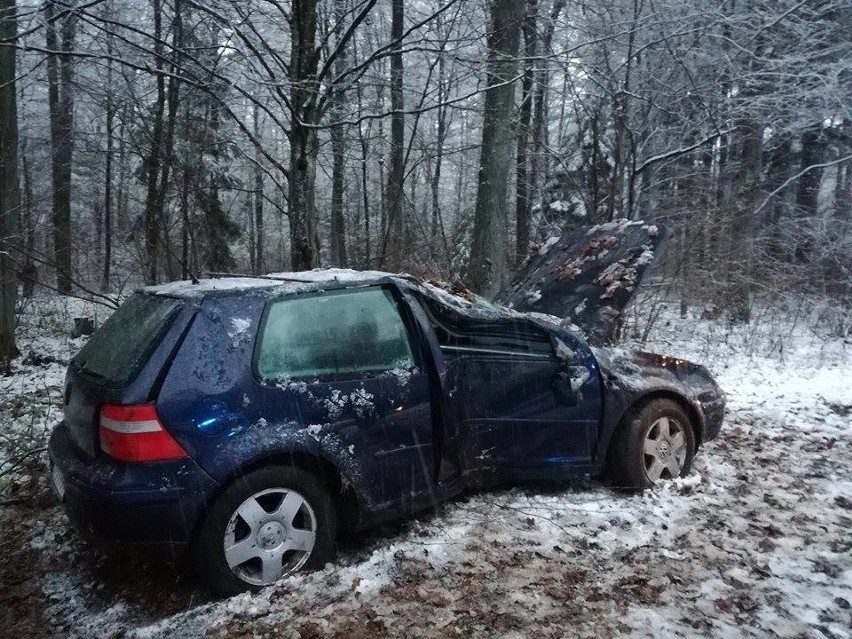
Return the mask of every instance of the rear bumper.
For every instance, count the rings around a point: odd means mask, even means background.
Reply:
[[[105,546],[132,544],[182,546],[190,540],[196,522],[209,498],[219,485],[190,459],[135,464],[116,462],[103,455],[88,463],[79,456],[70,439],[66,424],[60,423],[51,435],[49,449],[51,465],[60,472],[64,491],[62,501],[69,518],[82,533]]]

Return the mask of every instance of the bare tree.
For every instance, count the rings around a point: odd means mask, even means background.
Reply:
[[[16,76],[16,53],[14,48],[0,48],[0,371],[8,371],[12,359],[17,356],[15,333],[15,308],[17,295],[16,244],[19,240],[19,211],[20,197],[18,179],[18,136],[16,87],[14,83]],[[14,41],[17,33],[17,13],[16,0],[0,0],[0,39]]]
[[[76,28],[76,18],[71,12],[63,11],[61,15],[57,13],[57,4],[55,0],[47,0],[45,6],[48,86],[52,155],[52,189],[54,236],[54,263],[57,270],[57,287],[62,294],[70,294],[72,290],[72,254],[71,211],[72,169],[74,141],[73,122],[74,96],[73,81],[74,65],[73,56]],[[60,28],[57,36],[57,22]]]
[[[527,0],[527,13],[522,30],[524,39],[524,70],[522,82],[521,103],[519,116],[516,158],[516,175],[515,179],[516,197],[516,263],[522,262],[527,254],[530,237],[530,194],[528,149],[530,137],[530,127],[532,120],[533,86],[538,37],[537,28],[538,0]]]
[[[471,256],[468,268],[468,282],[471,289],[486,296],[494,296],[503,284],[506,268],[507,184],[511,165],[514,128],[512,123],[518,50],[522,23],[524,19],[525,4],[524,0],[493,0],[491,4],[491,25],[488,35],[488,59],[487,90],[485,94],[480,164]]]
[[[403,85],[404,77],[402,46],[404,11],[404,0],[391,0],[392,6],[391,43],[391,80],[390,84],[391,100],[391,126],[390,157],[387,188],[387,218],[386,267],[394,271],[401,269],[404,219],[405,139],[405,125]]]
[[[333,127],[330,134],[333,154],[331,207],[331,262],[333,266],[343,267],[347,266],[346,233],[344,211],[346,133],[344,125]],[[345,90],[341,87],[331,87],[332,116],[333,120],[343,120],[345,116]],[[337,42],[340,42],[347,9],[346,0],[335,0],[334,4],[335,34]],[[335,66],[335,75],[340,76],[346,69],[346,47],[342,45]]]

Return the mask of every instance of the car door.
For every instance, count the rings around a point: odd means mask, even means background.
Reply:
[[[354,458],[358,481],[374,499],[373,510],[414,509],[431,499],[433,483],[432,413],[429,384],[416,331],[394,287],[371,286],[288,297],[271,303],[264,315],[255,362],[256,372],[267,389],[266,418],[272,422],[293,419],[293,400],[304,432],[333,456],[344,460]]]
[[[467,317],[434,301],[424,300],[438,337],[447,370],[447,381],[450,412],[457,427],[456,446],[460,449],[464,471],[468,476],[546,478],[566,475],[591,462],[591,455],[600,419],[600,390],[595,361],[588,347],[568,334],[558,334],[521,317],[497,317],[490,319]]]

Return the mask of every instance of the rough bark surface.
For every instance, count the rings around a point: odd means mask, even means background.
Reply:
[[[15,311],[17,288],[17,277],[15,259],[16,252],[14,241],[19,232],[19,209],[20,197],[18,179],[17,152],[18,148],[17,99],[14,82],[16,74],[15,49],[8,47],[0,47],[0,371],[8,370],[10,362],[17,354],[15,338]],[[17,10],[15,0],[0,0],[0,41],[14,41],[17,30],[16,22]]]
[[[473,243],[468,270],[468,284],[472,290],[486,296],[493,296],[499,291],[506,273],[507,184],[512,161],[514,136],[513,118],[516,68],[521,29],[525,11],[524,0],[495,0],[491,5],[491,27],[488,37],[488,88],[485,93],[482,142],[473,235]]]
[[[71,233],[71,186],[73,151],[73,59],[69,52],[74,49],[76,21],[72,14],[57,20],[56,2],[49,0],[45,6],[46,26],[46,45],[50,53],[47,58],[48,93],[52,150],[52,189],[54,240],[54,262],[57,273],[57,289],[64,294],[70,294],[72,290]]]

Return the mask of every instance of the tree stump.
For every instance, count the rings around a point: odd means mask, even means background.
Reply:
[[[77,338],[81,336],[87,336],[92,334],[95,329],[94,320],[90,317],[73,317],[74,327],[71,333],[71,338]]]

